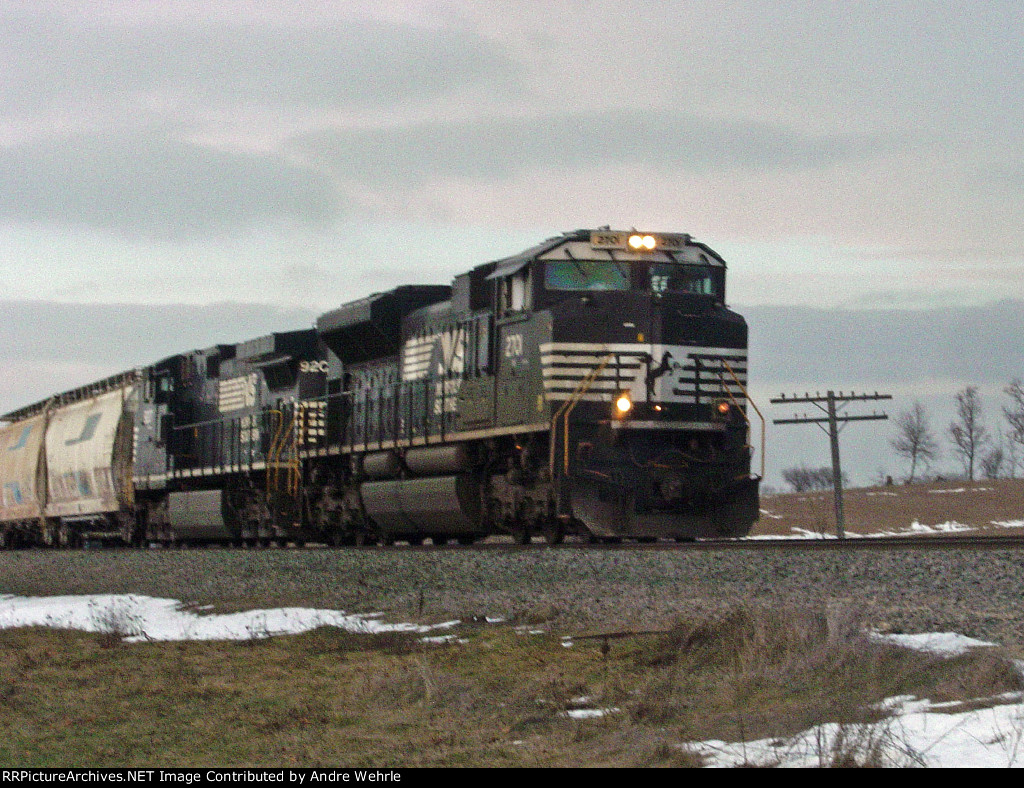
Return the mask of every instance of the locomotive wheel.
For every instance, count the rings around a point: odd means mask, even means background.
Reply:
[[[477,537],[470,535],[466,536],[461,536],[457,537],[457,541],[459,545],[466,546],[472,545],[477,541]]]
[[[542,523],[542,531],[545,541],[550,545],[557,545],[563,543],[565,535],[564,527],[562,522],[556,518],[549,518]]]
[[[77,540],[76,535],[71,527],[65,523],[61,523],[58,532],[58,546],[61,548],[71,548],[76,546]]]
[[[425,537],[418,535],[408,537],[407,541],[410,546],[421,546],[423,543]]]
[[[445,546],[448,542],[448,538],[444,536],[432,536],[431,539],[433,546]]]
[[[515,544],[524,545],[530,545],[532,536],[530,526],[525,522],[521,520],[516,520],[511,524],[510,531]]]

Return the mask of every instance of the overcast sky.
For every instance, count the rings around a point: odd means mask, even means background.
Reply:
[[[18,406],[29,388],[149,361],[144,352],[167,345],[177,329],[161,325],[180,317],[194,324],[185,346],[244,339],[242,333],[275,330],[366,293],[413,281],[442,282],[478,263],[508,255],[560,231],[602,225],[691,233],[723,253],[730,265],[729,301],[752,316],[766,321],[777,308],[821,309],[815,353],[835,361],[824,369],[800,354],[782,366],[773,346],[760,349],[750,379],[765,386],[871,384],[853,359],[906,359],[899,332],[867,330],[858,338],[828,328],[886,314],[898,325],[908,309],[946,327],[930,357],[957,356],[921,396],[988,379],[988,394],[1024,371],[1019,334],[958,320],[985,314],[995,300],[1024,299],[1024,100],[1024,3],[848,2],[487,1],[323,2],[2,0],[0,10],[0,304],[3,312],[0,411]],[[144,332],[120,321],[103,330],[123,354],[86,353],[60,336],[87,337],[110,314],[135,315]],[[907,399],[925,385],[892,365],[885,379]],[[51,336],[38,345],[10,325],[15,314],[20,325],[45,324]]]

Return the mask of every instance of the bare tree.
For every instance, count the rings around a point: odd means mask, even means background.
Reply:
[[[813,470],[801,466],[799,467],[791,467],[783,470],[781,475],[784,481],[791,486],[794,491],[798,493],[808,491],[814,488],[815,481],[813,475]]]
[[[1020,458],[1018,454],[1018,449],[1019,445],[1011,439],[1007,439],[1005,447],[1005,455],[1006,471],[1005,475],[1009,478],[1016,478],[1017,469],[1020,463]]]
[[[804,492],[816,490],[826,490],[833,487],[834,473],[830,465],[819,468],[809,468],[801,466],[784,469],[782,473],[783,480],[791,486],[795,492]],[[844,484],[848,482],[846,473],[842,474]]]
[[[937,457],[939,449],[938,443],[931,430],[927,413],[920,401],[915,401],[911,409],[900,413],[895,422],[897,433],[890,443],[896,453],[910,461],[909,483],[913,483],[918,463],[929,464]]]
[[[1006,458],[1004,450],[1001,446],[997,446],[982,457],[981,462],[981,469],[983,476],[987,479],[998,479]]]
[[[981,422],[981,404],[977,386],[969,386],[956,393],[957,420],[949,425],[949,434],[954,444],[954,453],[959,456],[969,480],[974,481],[975,458],[988,442],[989,438],[987,430]]]
[[[1003,413],[1009,427],[1007,452],[1011,476],[1015,476],[1020,453],[1017,449],[1024,449],[1024,381],[1016,377],[1004,390],[1005,394],[1010,397],[1011,403],[1010,407],[1003,406]]]

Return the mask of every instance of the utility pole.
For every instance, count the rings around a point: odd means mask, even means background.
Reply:
[[[856,394],[852,392],[845,395],[841,391],[837,394],[830,390],[823,396],[817,393],[813,396],[805,393],[801,398],[794,394],[790,398],[783,394],[768,401],[773,404],[785,404],[810,403],[824,413],[824,417],[819,416],[809,417],[805,414],[800,416],[774,420],[773,424],[816,424],[828,434],[830,442],[834,495],[834,503],[837,535],[838,539],[845,539],[845,526],[842,479],[838,436],[841,429],[848,422],[855,421],[884,420],[888,418],[887,414],[853,415],[842,415],[843,408],[851,401],[872,401],[892,399],[891,395],[881,394]],[[823,425],[828,424],[827,430]]]

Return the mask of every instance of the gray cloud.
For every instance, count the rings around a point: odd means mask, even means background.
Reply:
[[[6,413],[57,393],[194,348],[238,342],[275,331],[293,330],[312,326],[316,314],[304,309],[282,309],[259,304],[219,303],[203,306],[180,305],[150,306],[126,304],[74,304],[54,302],[0,301],[0,413]]]
[[[38,142],[0,150],[0,220],[87,225],[131,235],[178,237],[276,222],[316,224],[329,220],[336,202],[328,179],[274,155],[233,152],[161,138],[125,137],[96,135]]]
[[[711,121],[692,115],[647,110],[642,112],[611,110],[523,119],[505,118],[453,123],[429,123],[414,126],[371,130],[338,130],[305,137],[295,143],[301,150],[323,160],[343,179],[369,184],[383,183],[402,184],[442,176],[476,179],[505,178],[527,171],[555,168],[598,168],[604,164],[639,163],[704,172],[726,169],[769,171],[817,168],[887,152],[895,142],[853,134],[815,137],[775,127],[745,122]]]
[[[1020,35],[1024,12],[1018,0],[992,0],[967,6],[944,0],[879,0],[869,3],[822,3],[817,0],[792,0],[783,4],[754,1],[731,3],[709,15],[698,69],[702,72],[701,86],[716,78],[727,88],[730,98],[759,98],[761,105],[816,124],[856,124],[860,127],[901,129],[924,141],[939,139],[972,145],[980,134],[1020,140],[1021,109],[1015,97],[1024,75],[1024,40]],[[683,48],[673,53],[681,68],[697,58]]]
[[[127,26],[22,8],[0,12],[0,69],[5,74],[0,86],[0,109],[35,110],[83,102],[113,101],[156,91],[167,101],[196,106],[213,101],[232,103],[266,102],[285,105],[386,104],[407,99],[430,98],[464,84],[492,84],[506,87],[516,81],[517,67],[497,46],[467,31],[433,30],[383,22],[349,21],[307,27],[213,22],[180,26],[164,22]]]
[[[761,385],[781,386],[819,381],[821,386],[842,386],[911,384],[925,380],[949,379],[976,384],[1003,384],[1011,378],[1024,375],[1024,361],[1019,338],[1024,335],[1024,302],[1008,300],[979,306],[926,309],[845,310],[790,306],[737,306],[750,325],[751,380]],[[313,325],[317,310],[228,302],[206,305],[76,304],[46,301],[0,301],[0,360],[98,364],[127,368],[192,348],[241,341],[272,331],[291,330]]]
[[[317,314],[313,311],[299,308],[288,309],[259,304],[222,302],[206,305],[77,304],[48,301],[9,301],[0,301],[0,361],[28,361],[36,363],[70,363],[107,366],[116,371],[147,364],[182,351],[224,343],[240,342],[275,331],[289,331],[312,326]]]
[[[750,324],[751,380],[763,385],[816,385],[820,387],[905,386],[936,380],[956,381],[963,385],[1005,385],[1013,377],[1024,377],[1024,357],[1019,338],[1024,335],[1024,303],[1012,299],[978,306],[936,308],[921,310],[893,309],[859,311],[789,306],[738,307]]]

